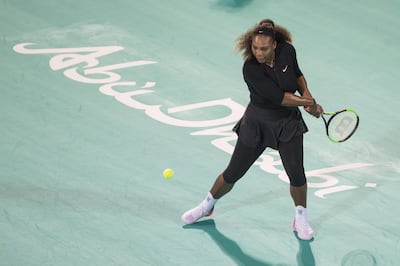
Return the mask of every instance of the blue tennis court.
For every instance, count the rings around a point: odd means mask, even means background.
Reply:
[[[1,0],[0,5],[0,78],[2,94],[0,98],[0,265],[299,265],[364,265],[400,265],[400,193],[400,118],[395,109],[400,99],[397,85],[400,37],[398,13],[400,1],[306,1],[217,0],[197,1],[160,0],[138,1],[117,0],[113,1],[41,1]],[[352,138],[339,144],[328,141],[322,121],[302,112],[309,130],[304,139],[305,166],[309,184],[308,197],[309,220],[316,234],[312,242],[299,240],[292,231],[293,204],[289,194],[288,180],[277,152],[268,148],[231,192],[217,203],[213,216],[192,225],[183,225],[181,214],[202,200],[217,176],[227,166],[237,138],[231,129],[241,117],[249,100],[248,91],[242,75],[242,58],[234,50],[236,38],[263,18],[270,18],[291,31],[299,63],[314,96],[329,112],[352,107],[360,116],[360,126]],[[163,178],[164,168],[172,168],[176,174],[170,179]]]

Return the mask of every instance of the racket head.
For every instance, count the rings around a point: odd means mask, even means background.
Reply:
[[[328,121],[322,116],[324,120],[326,127],[326,132],[329,139],[334,142],[337,143],[343,142],[349,139],[355,132],[358,127],[359,123],[359,116],[354,110],[350,109],[345,109],[340,111],[334,112],[327,112],[323,115],[331,115]]]

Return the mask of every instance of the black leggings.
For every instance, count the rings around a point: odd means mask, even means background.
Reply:
[[[291,185],[297,187],[304,185],[306,182],[303,163],[303,134],[301,134],[292,138],[289,142],[281,142],[278,149],[284,168],[289,178]],[[266,147],[251,147],[247,146],[238,140],[230,161],[226,169],[223,173],[224,180],[228,183],[232,184],[239,180],[248,170],[264,151]]]

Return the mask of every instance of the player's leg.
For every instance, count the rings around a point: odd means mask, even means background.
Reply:
[[[215,181],[214,184],[211,189],[210,192],[214,199],[218,200],[219,199],[226,194],[233,188],[234,184],[232,183],[227,183],[224,178],[223,174],[220,174]]]
[[[295,136],[291,141],[280,144],[279,151],[283,165],[290,181],[290,193],[295,205],[295,217],[292,230],[297,231],[299,238],[306,240],[313,238],[313,231],[308,222],[307,213],[307,183],[304,170],[303,157],[303,135]]]
[[[261,155],[265,148],[257,147],[251,147],[247,146],[238,140],[230,161],[225,171],[217,177],[210,191],[202,202],[194,208],[189,210],[182,215],[182,220],[187,224],[193,223],[205,216],[209,216],[212,214],[216,201],[222,197],[231,190],[236,182],[244,175],[254,162]]]

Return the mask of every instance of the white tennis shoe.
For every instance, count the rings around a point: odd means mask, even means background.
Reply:
[[[297,232],[298,237],[303,240],[310,240],[313,238],[313,234],[314,234],[313,230],[306,219],[302,218],[298,219],[295,219],[293,222],[293,226],[292,224],[293,231]]]
[[[214,208],[214,207],[209,211],[208,211],[204,208],[202,204],[200,204],[194,208],[187,211],[183,214],[181,218],[184,223],[187,224],[192,224],[196,222],[200,219],[204,217],[211,216],[213,212]]]

